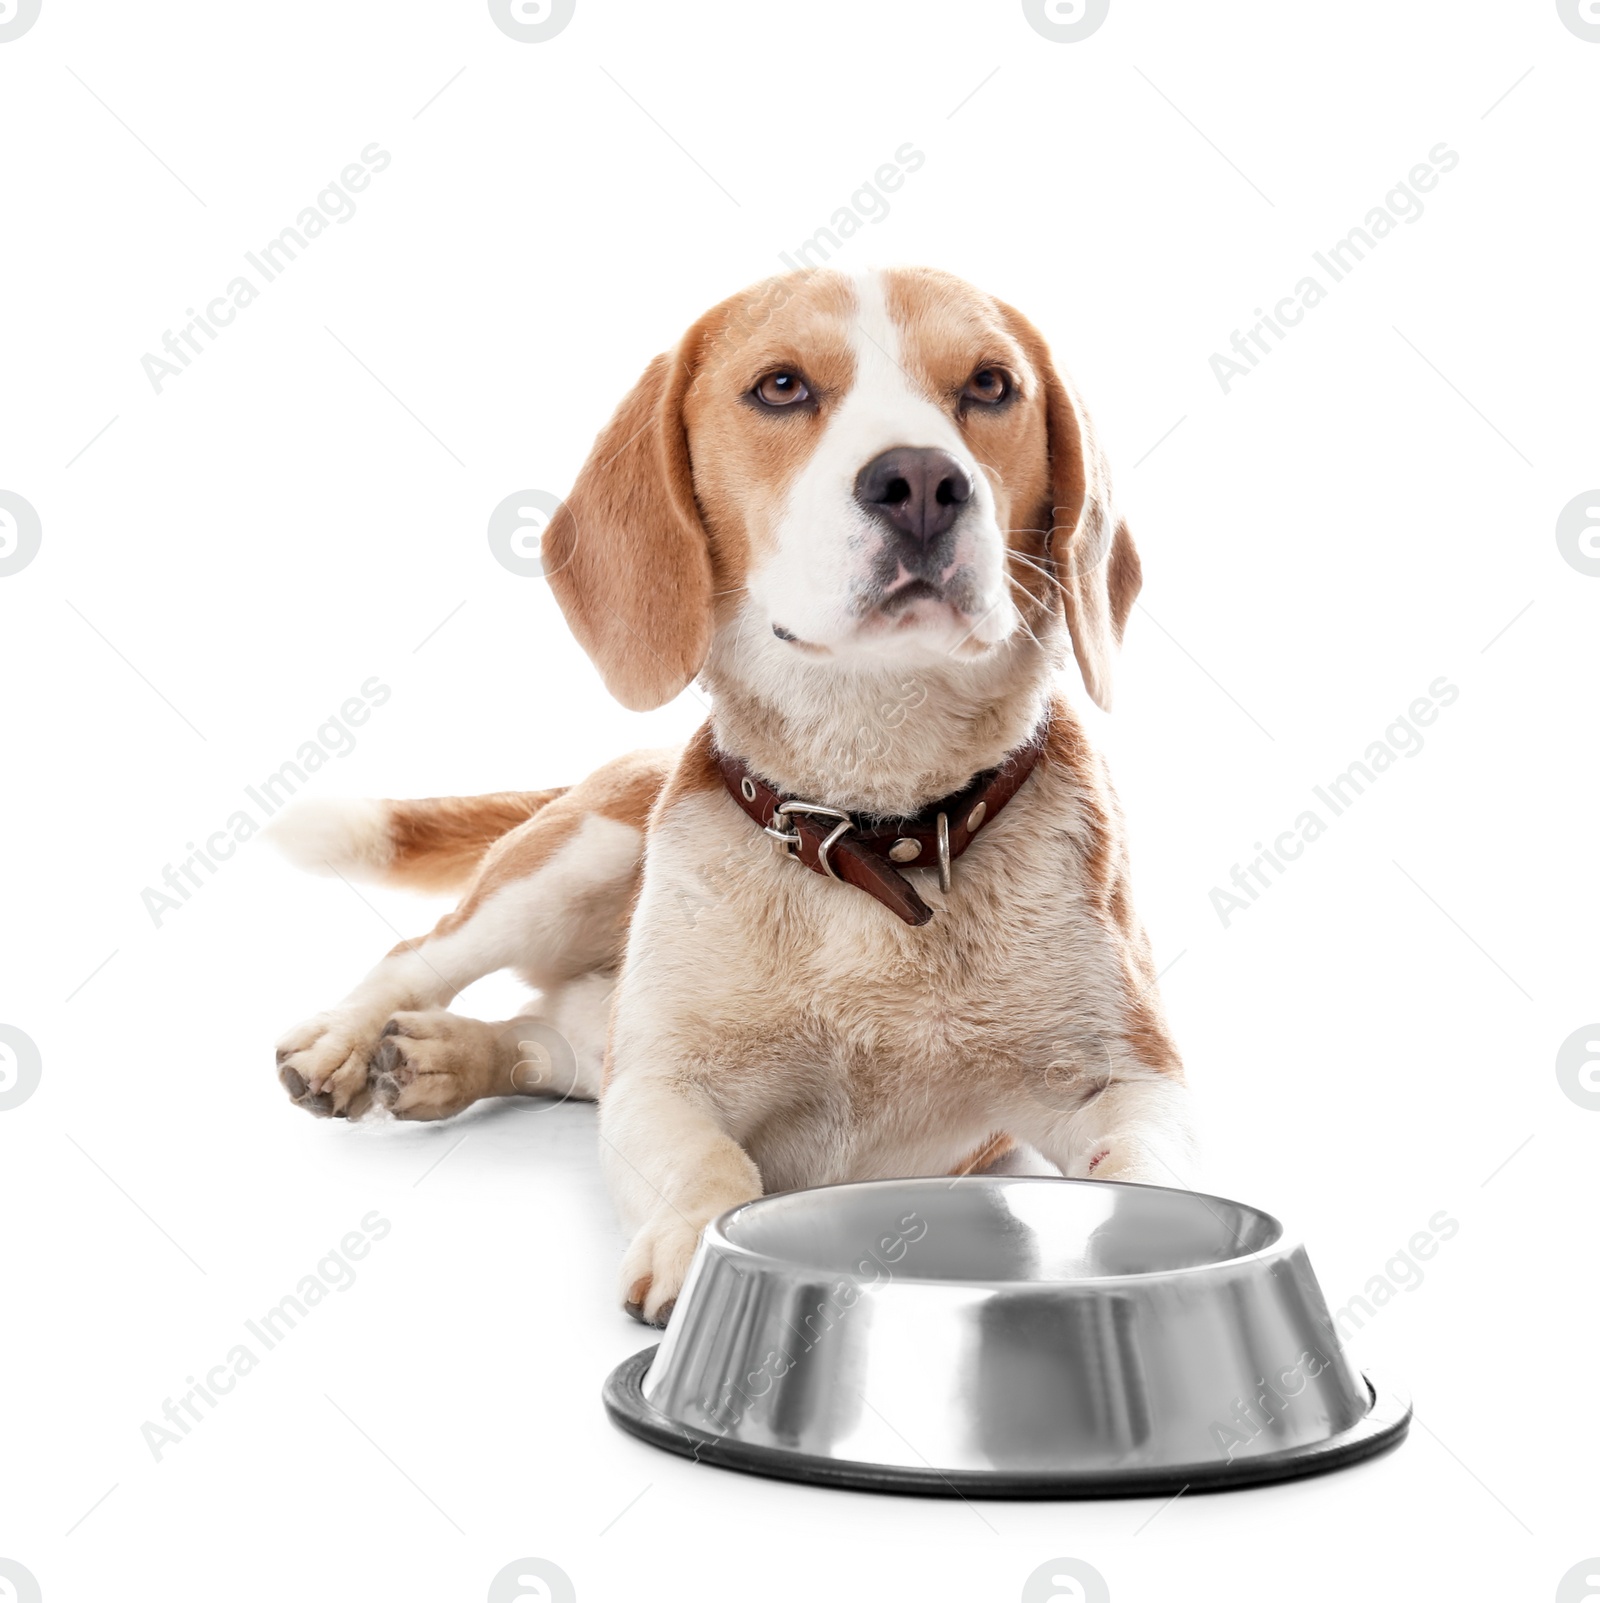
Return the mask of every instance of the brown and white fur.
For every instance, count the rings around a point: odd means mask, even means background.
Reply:
[[[1108,707],[1113,656],[1141,578],[1084,409],[1033,326],[1000,301],[927,269],[846,275],[820,269],[766,282],[713,308],[649,368],[608,425],[544,538],[545,567],[571,626],[615,696],[636,710],[662,705],[698,677],[716,709],[686,749],[622,757],[569,789],[469,799],[304,803],[275,832],[302,864],[464,896],[429,935],[400,944],[336,1007],[289,1032],[279,1045],[280,1076],[300,1107],[352,1117],[379,1101],[403,1119],[448,1118],[479,1099],[528,1092],[598,1099],[602,1166],[633,1239],[621,1272],[621,1300],[640,1319],[665,1322],[706,1221],[761,1193],[852,1179],[965,1171],[1025,1142],[1072,1176],[1189,1185],[1194,1166],[1181,1065],[1161,1016],[1149,946],[1131,907],[1123,824],[1105,769],[1051,678],[1070,642],[1088,694]],[[908,871],[936,917],[912,928],[871,897],[783,858],[726,793],[711,757],[713,741],[785,793],[867,815],[912,815],[1023,744],[1049,706],[1054,716],[1044,756],[1018,794],[957,862],[947,896],[930,869]],[[937,572],[917,583],[888,551],[894,532],[855,500],[857,473],[885,449],[937,447],[960,463],[972,482]],[[492,1025],[445,1011],[461,988],[500,968],[518,972],[540,995],[525,1018]],[[804,404],[767,405],[781,371],[810,392]],[[518,1050],[555,1030],[572,1052]]]

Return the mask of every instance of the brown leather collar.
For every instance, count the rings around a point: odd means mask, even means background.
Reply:
[[[913,817],[889,820],[874,818],[863,822],[839,809],[784,796],[750,771],[741,759],[718,750],[713,753],[730,796],[785,852],[811,870],[863,889],[911,925],[923,925],[934,913],[897,868],[939,867],[942,890],[950,890],[950,864],[966,850],[981,829],[993,821],[1029,776],[1041,755],[1049,726],[1048,716],[1027,743],[1010,753],[998,767],[976,775],[963,789],[931,804]]]

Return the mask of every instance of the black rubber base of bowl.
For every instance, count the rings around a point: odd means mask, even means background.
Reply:
[[[1225,1490],[1318,1475],[1374,1456],[1400,1444],[1408,1431],[1412,1410],[1408,1398],[1364,1375],[1374,1401],[1368,1415],[1354,1427],[1325,1441],[1248,1459],[1212,1461],[1164,1469],[1136,1468],[1106,1471],[1012,1471],[948,1470],[840,1461],[789,1450],[741,1443],[673,1421],[653,1407],[642,1394],[642,1381],[657,1351],[653,1345],[625,1360],[608,1376],[602,1399],[613,1422],[626,1432],[654,1446],[720,1468],[817,1485],[892,1494],[1027,1499],[1097,1499]]]

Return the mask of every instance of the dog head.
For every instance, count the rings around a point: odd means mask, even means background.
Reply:
[[[1044,651],[1064,622],[1089,694],[1102,708],[1110,705],[1111,662],[1140,581],[1137,553],[1111,506],[1109,479],[1085,412],[1035,329],[1012,309],[944,273],[908,268],[850,277],[824,269],[764,281],[706,313],[671,353],[656,358],[600,436],[573,489],[544,532],[546,570],[569,623],[619,701],[641,711],[672,699],[703,669],[719,635],[754,643],[775,668],[791,653],[821,664],[962,665],[1006,652]]]

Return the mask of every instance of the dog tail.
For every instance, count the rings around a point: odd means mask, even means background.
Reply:
[[[264,833],[296,865],[313,872],[398,886],[425,893],[455,892],[467,885],[490,846],[566,792],[563,787],[544,791],[501,793],[477,797],[384,800],[350,798],[304,799],[292,805],[270,823]]]

